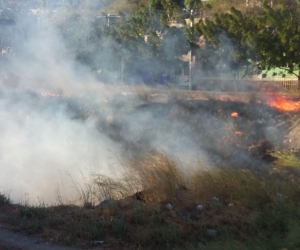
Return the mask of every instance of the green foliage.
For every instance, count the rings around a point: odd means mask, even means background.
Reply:
[[[268,153],[275,158],[274,164],[278,167],[283,168],[289,168],[300,169],[300,158],[294,153],[290,151],[272,151]]]
[[[164,71],[169,72],[179,72],[183,64],[181,56],[187,54],[191,48],[201,62],[204,71],[209,71],[214,75],[229,73],[238,81],[254,72],[275,67],[283,68],[294,74],[298,75],[295,69],[299,67],[300,36],[299,31],[299,4],[280,0],[272,6],[265,3],[260,7],[245,7],[245,3],[215,0],[210,3],[213,10],[209,10],[200,0],[153,0],[149,1],[137,0],[117,0],[111,2],[109,7],[105,1],[106,8],[102,8],[102,11],[120,13],[119,21],[113,25],[107,26],[107,17],[93,21],[74,9],[70,9],[66,15],[57,14],[53,16],[53,21],[61,31],[63,38],[67,43],[67,47],[76,60],[88,66],[94,71],[101,68],[100,80],[109,81],[112,74],[119,74],[122,60],[125,74],[134,75],[143,72],[149,73],[153,79]],[[182,29],[168,26],[169,22],[176,20],[183,24],[185,19],[193,19],[203,17],[203,10],[207,18],[195,24],[195,27],[186,27]],[[183,10],[183,8],[195,10],[193,16]],[[198,41],[202,34],[206,45],[200,45]],[[218,12],[214,17],[210,14],[214,12]],[[80,4],[81,8],[89,4]]]
[[[184,2],[185,6],[189,9],[199,9],[202,5],[201,0],[184,0]]]
[[[214,75],[226,72],[231,74],[238,80],[253,72],[254,68],[259,72],[276,67],[281,68],[292,74],[299,76],[298,70],[300,63],[299,57],[300,45],[300,14],[299,1],[289,1],[277,0],[271,6],[270,1],[265,1],[262,6],[256,5],[256,1],[250,1],[247,7],[244,1],[211,0],[208,6],[199,0],[124,0],[102,1],[84,0],[77,6],[70,4],[65,5],[68,11],[64,12],[59,8],[49,16],[49,21],[57,27],[65,43],[69,56],[77,61],[86,65],[94,72],[101,68],[100,80],[109,81],[113,75],[120,75],[121,61],[123,62],[125,74],[134,75],[145,71],[154,77],[164,72],[179,72],[183,64],[180,58],[192,48],[194,54],[199,58],[204,70],[212,71]],[[41,1],[15,1],[1,0],[0,8],[9,8],[16,12],[23,8],[44,8],[45,4]],[[186,27],[182,29],[168,27],[169,21],[177,21],[184,24],[185,19],[195,20],[203,17],[207,17],[193,27]],[[108,14],[120,14],[118,22],[113,25],[107,26]],[[198,40],[202,34],[205,45],[199,45]],[[101,18],[95,18],[101,11],[107,13]],[[184,8],[194,11],[194,15],[190,15],[190,11],[184,12]]]
[[[216,14],[215,21],[202,21],[195,27],[207,40],[207,48],[210,48],[211,53],[205,56],[210,56],[205,61],[213,61],[207,64],[210,66],[215,65],[215,71],[233,72],[234,78],[240,79],[245,78],[252,63],[257,61],[257,57],[255,45],[255,38],[253,35],[253,31],[255,34],[255,29],[252,18],[247,18],[238,10],[232,7],[229,13]],[[219,65],[228,65],[224,68]]]
[[[299,4],[297,3],[292,4],[284,1],[279,1],[279,4],[277,8],[273,8],[266,3],[263,6],[263,14],[257,18],[256,24],[259,29],[257,38],[257,44],[261,60],[261,68],[279,67],[289,69],[290,73],[294,71],[295,67],[299,67],[300,63],[299,59],[300,43],[300,36],[298,32],[298,28],[300,23],[299,13]]]

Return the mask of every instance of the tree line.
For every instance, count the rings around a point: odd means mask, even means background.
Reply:
[[[139,81],[140,76],[158,76],[166,72],[170,75],[180,74],[186,62],[181,59],[191,50],[201,64],[201,69],[214,75],[224,73],[230,74],[238,81],[249,75],[260,73],[275,67],[283,69],[283,71],[296,75],[300,83],[300,15],[299,0],[251,1],[249,7],[249,1],[229,1],[213,0],[209,1],[191,0],[127,0],[103,1],[102,6],[100,1],[82,0],[78,6],[70,5],[67,13],[55,12],[50,18],[60,31],[61,35],[66,43],[70,53],[76,61],[85,65],[94,72],[101,72],[98,77],[103,81],[110,82],[113,76],[121,77],[123,81],[132,82]],[[115,15],[115,22],[109,23],[110,17],[108,11],[119,11]],[[45,5],[45,1],[34,1],[41,4]],[[186,25],[186,20],[195,25]],[[176,26],[169,25],[177,22]],[[89,5],[89,9],[82,9]]]
[[[136,4],[136,10],[128,15],[119,13],[123,20],[112,26],[95,25],[93,31],[93,41],[102,44],[98,47],[100,54],[106,44],[101,41],[108,39],[112,41],[110,49],[116,60],[122,59],[125,63],[125,71],[133,73],[147,71],[156,74],[163,70],[179,73],[183,63],[181,56],[188,53],[192,48],[194,53],[201,63],[202,70],[218,74],[226,72],[239,80],[249,75],[256,74],[275,67],[282,68],[283,76],[287,72],[295,75],[299,78],[300,56],[300,25],[299,1],[286,0],[268,1],[260,1],[257,5],[247,6],[241,3],[231,6],[227,3],[227,8],[218,13],[214,11],[221,1],[202,2],[195,0],[153,0],[149,1],[127,0],[132,4]],[[184,28],[170,27],[172,20],[182,24]],[[193,27],[185,24],[186,19],[191,19],[194,23]],[[193,9],[193,16],[189,11]],[[202,36],[202,43],[198,40]]]

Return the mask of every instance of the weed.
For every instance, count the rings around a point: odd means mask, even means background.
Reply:
[[[126,220],[125,222],[124,218],[112,218],[110,224],[113,233],[114,233],[119,237],[123,238],[123,237],[127,236],[127,234],[129,231],[129,227],[127,225]]]
[[[299,238],[300,232],[300,226],[299,222],[292,222],[289,226],[289,231],[286,237],[286,245],[288,249],[299,249],[300,247],[300,236]]]
[[[96,218],[92,217],[87,220],[83,218],[79,218],[75,220],[72,221],[71,227],[73,228],[74,232],[71,233],[77,238],[87,241],[103,239],[106,234],[105,227],[105,223],[104,223]]]
[[[136,245],[140,246],[144,246],[148,245],[148,246],[152,244],[151,240],[152,238],[152,233],[151,229],[147,228],[143,228],[141,227],[137,229],[139,230],[133,230],[130,234],[130,240],[136,244]]]
[[[166,224],[164,225],[156,226],[156,227],[152,229],[152,237],[155,244],[159,246],[168,246],[173,245],[180,242],[184,237],[186,235],[183,229],[174,225]]]
[[[275,158],[274,164],[279,167],[282,168],[289,168],[300,169],[300,158],[294,152],[288,151],[270,151],[269,154],[273,157]]]
[[[3,205],[7,205],[11,204],[11,202],[10,197],[4,194],[0,193],[0,206]]]
[[[18,211],[19,217],[29,219],[38,219],[40,220],[46,218],[48,214],[47,211],[46,207],[42,206],[20,206],[18,209]]]
[[[288,228],[289,221],[288,220],[284,215],[280,213],[280,210],[274,209],[267,209],[265,210],[264,210],[259,213],[255,224],[258,230],[256,231],[261,231],[265,232],[266,235],[270,236],[275,234],[280,235],[285,232],[287,232]]]
[[[251,209],[262,208],[276,199],[276,194],[278,190],[283,191],[284,189],[282,183],[276,181],[273,177],[266,173],[261,172],[257,173],[248,170],[232,168],[221,168],[213,171],[200,172],[195,174],[192,181],[192,188],[196,196],[201,197],[207,200],[215,196],[220,198],[222,202],[233,202],[237,204],[241,204]],[[295,195],[295,189],[291,192]]]
[[[118,204],[116,200],[105,200],[105,201],[101,203],[101,205],[104,209],[105,211],[106,209],[106,213],[112,216],[115,215],[117,215],[120,210],[118,206]]]

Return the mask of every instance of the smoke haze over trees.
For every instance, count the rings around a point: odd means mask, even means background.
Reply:
[[[87,67],[96,75],[98,69],[102,73],[98,74],[99,80],[107,82],[120,80],[120,73],[125,82],[138,82],[143,73],[154,76],[167,72],[172,75],[180,74],[183,63],[181,56],[187,54],[192,46],[202,65],[203,69],[210,71],[227,71],[238,80],[249,74],[253,73],[253,66],[258,72],[263,69],[278,67],[287,68],[292,73],[299,64],[299,30],[299,4],[293,1],[249,1],[248,6],[243,2],[222,1],[172,0],[153,0],[149,1],[135,0],[96,1],[90,0],[58,1],[8,1],[2,0],[0,4],[1,12],[1,22],[7,22],[21,19],[25,20],[29,17],[39,23],[38,28],[43,30],[50,23],[57,27],[70,57],[79,63]],[[170,27],[170,21],[178,21],[184,28]],[[185,19],[192,19],[196,27],[191,27],[185,24]],[[206,46],[199,46],[198,40],[203,34]],[[108,25],[111,13],[116,16],[112,24]],[[23,32],[28,32],[24,23]],[[189,11],[193,9],[193,16]],[[18,46],[13,46],[16,51]]]

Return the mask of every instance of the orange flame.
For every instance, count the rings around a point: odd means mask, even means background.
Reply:
[[[270,106],[282,111],[293,112],[300,111],[300,101],[296,101],[292,100],[285,96],[281,95],[278,93],[273,93],[273,94],[267,97],[267,104]]]
[[[238,135],[242,135],[245,134],[241,131],[236,131],[235,134]]]
[[[237,118],[239,116],[237,112],[233,112],[232,114],[231,112],[231,117],[233,117]]]

